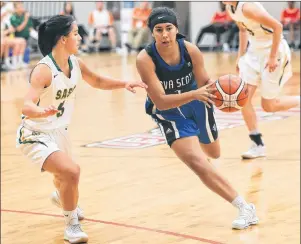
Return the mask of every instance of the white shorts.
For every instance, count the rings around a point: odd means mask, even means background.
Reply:
[[[282,40],[279,46],[279,48],[277,60],[279,60],[279,65],[274,71],[270,73],[267,68],[265,69],[266,64],[268,60],[270,52],[270,48],[268,49],[256,50],[257,51],[248,50],[246,54],[240,58],[238,65],[240,70],[240,77],[247,83],[251,85],[257,86],[261,86],[261,96],[266,99],[272,99],[276,98],[279,94],[281,90],[283,85],[287,82],[292,75],[291,64],[291,55],[289,47],[286,41]]]
[[[40,166],[41,171],[43,171],[43,165],[45,161],[52,153],[56,151],[60,151],[64,152],[71,157],[71,145],[67,130],[67,128],[61,128],[49,131],[50,132],[43,132],[31,130],[21,125],[17,131],[16,143],[16,147],[21,149],[22,153],[30,159],[34,163]]]

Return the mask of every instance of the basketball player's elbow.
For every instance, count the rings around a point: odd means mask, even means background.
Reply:
[[[277,21],[274,25],[273,31],[275,32],[273,33],[277,33],[281,34],[283,31],[283,26],[281,22]]]
[[[168,108],[168,107],[164,105],[164,104],[160,102],[161,103],[156,102],[158,103],[155,102],[155,107],[156,105],[157,109],[163,111],[163,110],[167,110]]]
[[[164,98],[165,95],[162,96],[154,101],[154,103],[158,110],[162,110],[160,111],[171,109],[172,107],[170,105]]]
[[[28,116],[29,116],[29,110],[27,106],[23,106],[22,111],[21,111],[23,115]]]
[[[32,110],[33,105],[34,105],[32,101],[25,101],[21,112],[22,112],[23,115],[27,116],[31,116],[33,112],[33,108]]]

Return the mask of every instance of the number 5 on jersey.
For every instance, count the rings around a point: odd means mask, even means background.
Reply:
[[[57,117],[61,117],[63,114],[65,109],[64,106],[65,101],[63,101],[63,102],[59,104],[58,108],[59,112],[55,115],[57,115]]]

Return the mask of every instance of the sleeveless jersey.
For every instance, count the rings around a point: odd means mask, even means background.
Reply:
[[[248,31],[249,37],[250,49],[255,50],[269,48],[272,46],[273,40],[273,30],[270,29],[259,23],[244,16],[243,11],[243,5],[247,2],[238,2],[236,8],[230,5],[227,5],[226,8],[231,18],[239,24],[243,26]],[[255,4],[264,11],[266,12],[266,11],[262,5],[258,2],[251,2]],[[283,39],[283,35],[281,38]]]
[[[155,66],[155,72],[163,87],[166,94],[177,94],[186,92],[197,89],[197,85],[194,76],[193,72],[193,68],[191,58],[188,52],[184,43],[184,39],[177,39],[180,51],[180,64],[173,66],[168,65],[162,58],[159,54],[157,50],[154,42],[148,45],[145,49],[148,54],[152,59]],[[156,109],[153,103],[148,96],[145,105],[147,114],[154,114]]]
[[[54,105],[59,111],[56,115],[50,116],[46,118],[30,118],[28,119],[24,116],[22,116],[23,124],[30,129],[40,131],[47,131],[63,127],[67,127],[69,125],[74,107],[76,85],[82,78],[80,67],[76,57],[72,54],[69,58],[68,61],[71,73],[70,78],[67,77],[58,66],[52,56],[52,54],[49,54],[42,59],[38,64],[44,64],[48,66],[51,70],[52,76],[52,80],[50,86],[45,88],[42,93],[39,100],[37,105],[42,107],[46,107],[50,105]]]

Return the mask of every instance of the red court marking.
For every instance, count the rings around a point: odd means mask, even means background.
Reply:
[[[138,226],[125,224],[114,222],[100,220],[85,218],[84,220],[89,222],[93,222],[117,226],[129,228],[142,230],[164,234],[183,238],[187,239],[196,240],[204,243],[217,244],[226,244],[224,243],[223,243],[194,236],[168,231],[161,230]],[[7,212],[16,213],[27,214],[45,216],[55,217],[59,218],[63,218],[63,216],[62,215],[50,214],[35,212],[25,211],[13,210],[5,209],[1,209],[1,212]]]

